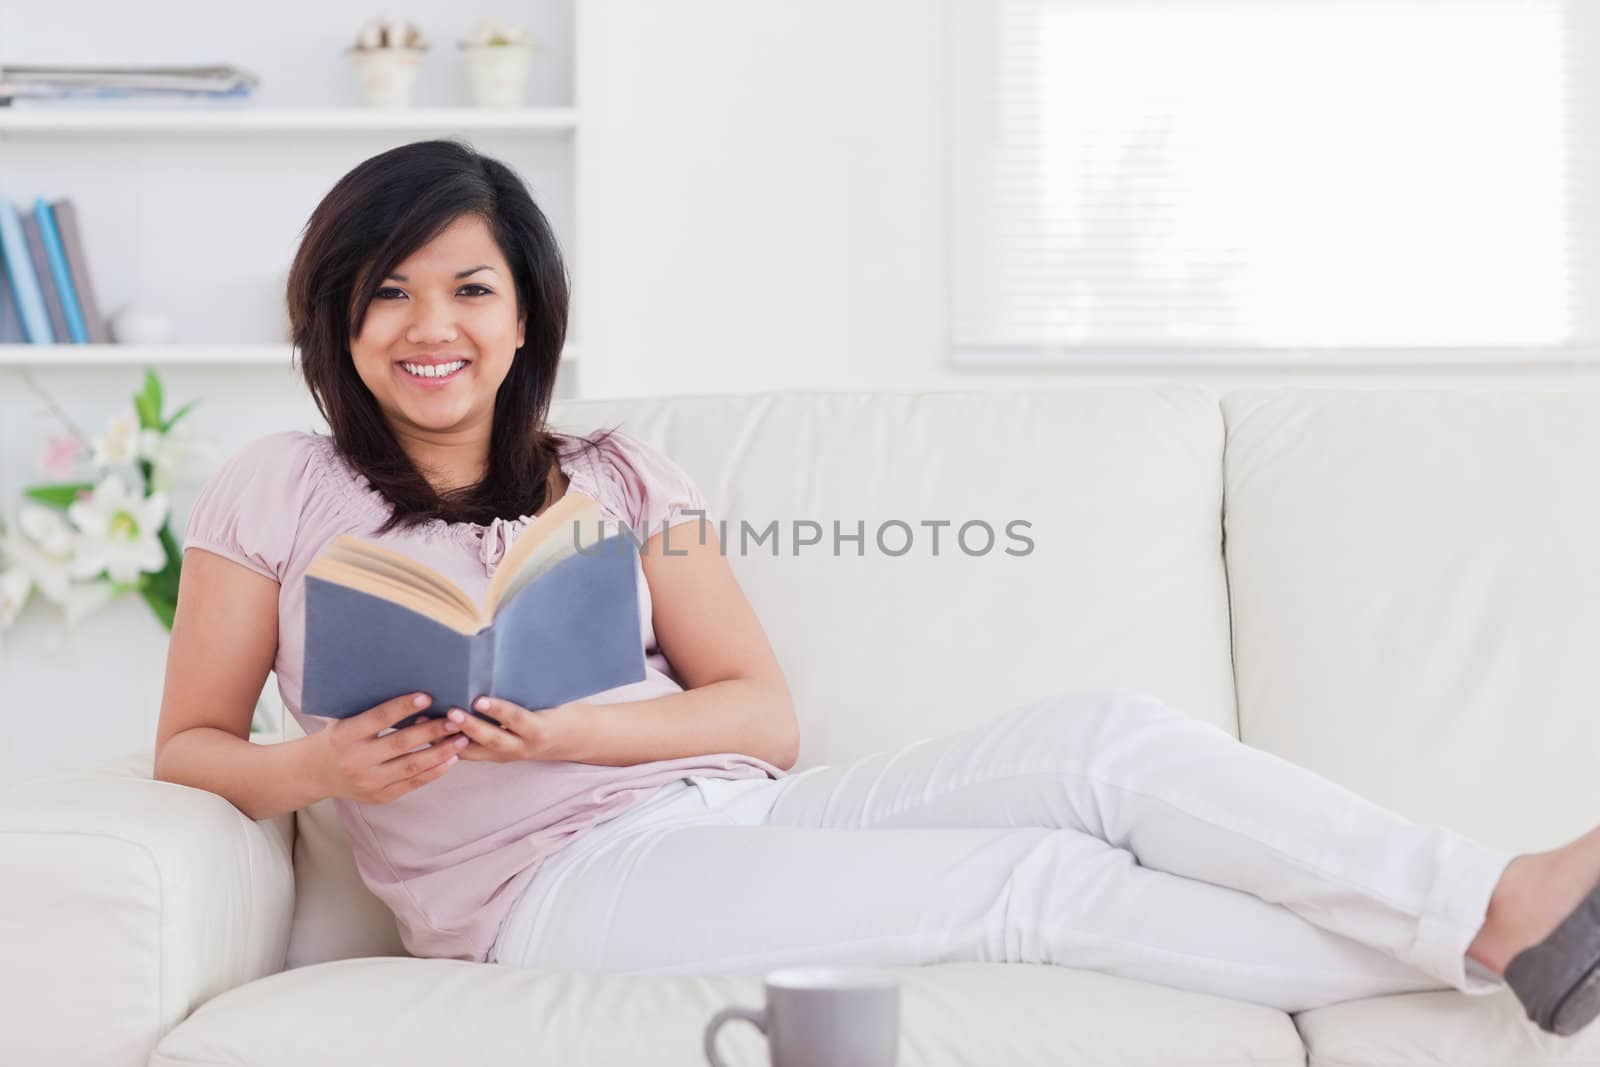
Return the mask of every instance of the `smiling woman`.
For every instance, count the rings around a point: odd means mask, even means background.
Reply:
[[[488,439],[496,395],[524,341],[526,319],[520,312],[510,273],[487,222],[479,215],[462,215],[385,277],[386,284],[377,289],[350,347],[353,366],[419,467],[431,472],[446,489],[475,485],[485,475],[481,459],[442,442],[441,434],[454,436],[480,422],[483,441]]]
[[[679,532],[695,551],[661,552],[662,532],[708,511],[705,497],[682,469],[641,441],[614,430],[577,436],[553,432],[544,424],[566,330],[569,283],[552,231],[520,178],[503,164],[451,141],[424,141],[376,155],[344,176],[313,211],[290,273],[288,304],[301,370],[332,435],[288,431],[263,437],[231,456],[209,480],[191,510],[156,746],[156,778],[217,792],[255,820],[333,798],[367,886],[391,908],[412,954],[483,960],[520,889],[561,843],[686,780],[774,780],[794,762],[799,738],[791,698],[767,638],[714,541]],[[347,534],[422,563],[480,603],[509,548],[568,491],[595,500],[605,521],[653,535],[635,560],[639,643],[645,667],[642,679],[549,708],[517,708],[494,694],[482,719],[448,706],[445,695],[401,691],[347,719],[304,714],[307,571],[324,548]],[[248,743],[248,719],[269,671],[304,737],[270,747]],[[404,668],[408,648],[390,634],[368,633],[370,654]],[[400,728],[437,695],[439,713]],[[582,602],[559,625],[584,623]],[[423,684],[402,676],[397,691]]]
[[[437,520],[490,523],[498,516],[536,513],[548,504],[560,479],[555,438],[543,429],[566,331],[570,287],[553,230],[514,171],[460,143],[440,140],[405,145],[364,161],[340,180],[313,212],[289,276],[290,315],[303,374],[344,458],[396,507],[386,529]]]

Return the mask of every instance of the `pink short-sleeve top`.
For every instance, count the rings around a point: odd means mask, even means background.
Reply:
[[[571,762],[458,762],[442,777],[385,805],[335,800],[364,882],[394,913],[403,942],[413,955],[485,961],[507,911],[544,859],[595,825],[635,805],[660,786],[688,775],[722,778],[783,777],[784,771],[756,757],[728,752],[617,767]],[[535,516],[527,515],[480,524],[437,521],[380,535],[376,532],[391,512],[386,499],[340,455],[329,435],[290,431],[261,436],[228,458],[203,487],[187,521],[183,546],[213,552],[279,582],[279,638],[274,667],[284,706],[309,735],[333,721],[300,714],[304,640],[304,572],[323,547],[340,534],[353,534],[408,554],[450,578],[475,600],[481,599],[504,552]],[[563,437],[557,459],[573,490],[596,499],[606,520],[625,523],[645,539],[680,521],[696,521],[707,507],[702,494],[681,468],[645,443],[616,431],[590,448],[574,437]],[[654,637],[649,587],[640,567],[638,583],[646,678],[586,699],[590,703],[636,702],[683,690]]]

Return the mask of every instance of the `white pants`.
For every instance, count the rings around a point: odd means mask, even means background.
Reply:
[[[502,925],[491,962],[542,969],[650,974],[751,973],[800,964],[916,965],[950,961],[1047,962],[1298,1011],[1356,998],[1441,988],[1488,994],[1504,983],[1464,954],[1484,920],[1492,891],[1514,854],[1483,846],[1445,828],[1412,823],[1316,775],[1136,692],[1094,689],[1053,697],[1011,710],[977,727],[778,780],[679,779],[547,859]]]

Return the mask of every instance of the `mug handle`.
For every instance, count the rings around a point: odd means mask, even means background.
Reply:
[[[752,1009],[737,1007],[730,1007],[719,1011],[707,1025],[704,1036],[704,1051],[712,1067],[729,1067],[716,1050],[717,1032],[724,1023],[737,1020],[747,1021],[756,1027],[765,1036],[767,1032],[766,1010],[762,1009]]]

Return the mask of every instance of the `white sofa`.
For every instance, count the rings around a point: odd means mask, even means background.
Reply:
[[[783,523],[785,554],[731,557],[791,680],[803,721],[802,768],[959,728],[1044,693],[1089,686],[1133,686],[1405,813],[1523,851],[1552,847],[1600,820],[1600,395],[1557,391],[1206,390],[1174,386],[978,392],[813,392],[568,402],[554,412],[562,427],[621,424],[680,460],[724,518]],[[0,792],[0,1063],[24,1065],[385,1064],[701,1065],[700,1028],[721,1005],[760,1002],[758,975],[652,978],[545,973],[405,956],[388,913],[362,887],[328,804],[257,824],[213,794],[150,780],[149,753],[116,764]],[[1056,967],[957,963],[905,971],[902,1065],[1123,1064],[1516,1065],[1600,1062],[1600,1028],[1565,1040],[1532,1029],[1509,993],[1473,999],[1448,990],[1351,1002],[1299,1014]],[[963,555],[946,529],[936,558],[917,524],[938,519],[1031,522],[1032,554]],[[791,521],[868,523],[866,555],[835,557],[826,544],[789,555]],[[919,528],[912,552],[891,558],[871,543],[871,530],[895,518]],[[723,1039],[736,1063],[765,1063],[755,1033],[735,1027]]]

